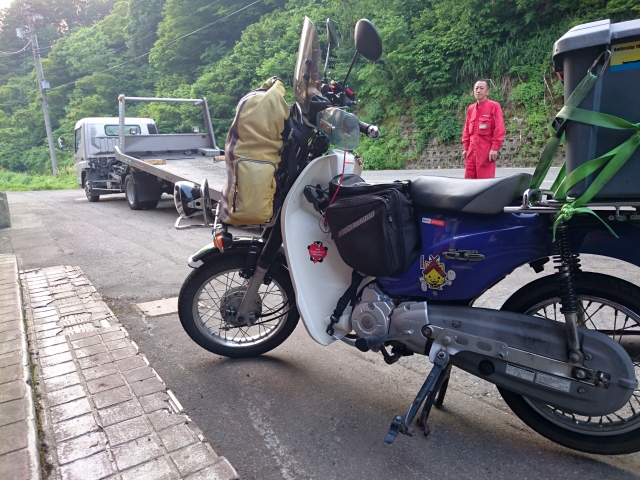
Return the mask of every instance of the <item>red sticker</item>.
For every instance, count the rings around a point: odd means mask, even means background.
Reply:
[[[322,261],[327,255],[328,247],[323,246],[322,242],[317,241],[307,247],[309,253],[310,259],[314,264]]]
[[[442,220],[427,218],[422,218],[422,223],[430,224],[432,225],[441,226],[441,227],[445,226],[445,222],[446,221]]]

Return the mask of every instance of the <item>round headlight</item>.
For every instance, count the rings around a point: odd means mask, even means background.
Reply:
[[[181,181],[174,184],[174,202],[178,212],[182,218],[191,218],[203,212],[201,189],[197,184],[185,181]]]

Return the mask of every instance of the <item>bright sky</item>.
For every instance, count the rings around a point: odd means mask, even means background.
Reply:
[[[13,0],[0,0],[0,9],[2,9],[6,8],[11,4]]]

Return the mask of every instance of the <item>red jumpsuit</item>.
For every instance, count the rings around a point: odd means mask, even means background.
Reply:
[[[500,104],[494,101],[487,99],[480,104],[476,102],[468,108],[462,139],[463,147],[466,152],[465,161],[465,178],[495,178],[496,162],[489,162],[489,150],[499,150],[505,135],[503,116]]]

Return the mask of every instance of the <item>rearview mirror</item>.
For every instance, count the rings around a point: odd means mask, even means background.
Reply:
[[[338,48],[339,46],[339,39],[335,30],[333,23],[328,17],[326,21],[327,32],[327,36],[329,44],[332,48]]]
[[[358,53],[368,60],[372,62],[378,61],[381,57],[382,53],[382,43],[381,38],[376,28],[370,20],[366,19],[360,19],[355,26],[355,46]]]

